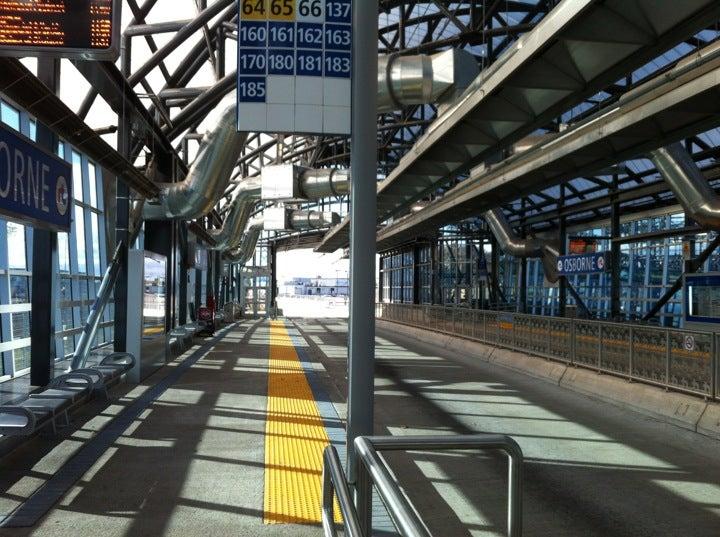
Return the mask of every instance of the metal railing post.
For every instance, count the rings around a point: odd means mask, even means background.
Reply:
[[[577,334],[576,322],[575,319],[571,319],[570,334],[571,344],[570,363],[574,366],[576,362]]]
[[[431,537],[428,529],[390,472],[385,462],[377,453],[383,451],[404,451],[413,450],[426,451],[449,450],[498,450],[503,452],[509,457],[507,536],[512,537],[520,537],[522,533],[523,455],[521,448],[511,437],[492,434],[478,434],[476,435],[442,436],[421,436],[359,437],[356,441],[356,450],[369,478],[375,486],[399,534],[405,537]]]
[[[334,519],[334,497],[337,496],[340,509],[343,517],[344,535],[348,537],[364,537],[359,522],[337,451],[333,446],[328,446],[323,453],[324,464],[322,474],[322,525],[326,537],[338,537]]]
[[[670,332],[671,331],[667,330],[665,340],[666,340],[665,367],[665,386],[667,390],[670,385],[670,373],[671,351],[671,341]]]
[[[602,371],[602,361],[603,339],[603,325],[600,323],[598,323],[598,345],[597,366],[598,372]]]
[[[356,465],[355,502],[355,506],[358,518],[359,526],[363,536],[370,536],[372,533],[372,485],[368,471],[364,464],[357,460]]]
[[[711,338],[711,372],[712,384],[711,388],[712,398],[716,399],[718,395],[717,385],[718,383],[718,372],[717,347],[717,342],[716,335],[712,333]]]
[[[628,378],[631,381],[633,377],[634,361],[634,352],[635,348],[634,335],[634,328],[631,326],[629,330],[630,343],[629,348]]]

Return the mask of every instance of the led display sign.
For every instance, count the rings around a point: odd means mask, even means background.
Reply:
[[[46,54],[70,58],[113,60],[119,55],[120,20],[121,0],[0,0],[0,55],[27,56]]]

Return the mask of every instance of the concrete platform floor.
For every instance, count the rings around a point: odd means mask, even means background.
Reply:
[[[47,536],[158,537],[164,536],[205,537],[219,536],[318,537],[323,533],[318,526],[263,525],[264,446],[269,328],[267,323],[245,322],[230,331],[132,424],[113,446],[36,527],[21,529],[0,529],[1,537]],[[36,438],[0,461],[0,514],[7,514],[55,472],[81,446],[151,385],[172,371],[179,360],[150,377],[142,386],[119,388],[127,391],[109,404],[95,401],[74,417],[74,427],[57,439]]]
[[[718,442],[497,366],[476,362],[469,356],[455,356],[446,350],[383,330],[377,337],[376,433],[397,435],[487,432],[510,434],[525,450],[525,536],[720,536],[720,451]],[[152,405],[130,427],[35,528],[0,530],[0,537],[87,535],[118,536],[279,536],[320,537],[318,526],[263,525],[264,444],[269,328],[267,323],[246,322],[232,329]],[[506,461],[500,456],[456,452],[391,454],[389,462],[431,530],[437,536],[503,536],[505,527]],[[0,461],[0,514],[7,514],[58,470],[80,448],[157,381],[171,374],[182,358],[151,377],[142,386],[120,388],[111,403],[93,402],[74,417],[74,425],[57,439],[36,438]],[[305,350],[340,415],[344,417],[347,324],[344,320],[296,320],[296,325],[309,343]]]
[[[376,435],[443,434],[481,432],[510,434],[519,442],[526,456],[525,483],[524,536],[711,537],[720,535],[720,442],[675,427],[498,366],[473,361],[472,356],[455,356],[445,349],[406,338],[385,329],[377,333],[376,397]],[[390,454],[387,459],[435,536],[499,536],[505,533],[506,463],[503,457],[454,452],[452,453]],[[336,385],[334,396],[340,415],[344,417],[347,324],[344,320],[295,320],[299,329],[313,344],[313,356],[321,362]]]

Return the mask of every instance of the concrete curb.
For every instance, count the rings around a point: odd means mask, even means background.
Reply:
[[[427,344],[440,347],[459,354],[458,360],[469,365],[478,360],[507,368],[636,412],[673,425],[720,440],[720,404],[682,393],[667,391],[661,388],[636,382],[582,368],[575,367],[543,358],[525,354],[460,337],[437,333],[403,324],[377,319],[375,327],[388,333],[417,340]]]

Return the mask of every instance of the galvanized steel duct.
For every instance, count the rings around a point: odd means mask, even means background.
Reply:
[[[224,251],[236,249],[243,238],[242,234],[252,214],[255,210],[262,196],[262,180],[260,176],[247,177],[240,181],[237,194],[227,215],[222,229],[209,231],[217,243],[209,249],[217,251]],[[312,200],[317,200],[334,195],[343,195],[349,192],[350,179],[348,170],[320,169],[306,169],[299,176],[299,189],[305,199]]]
[[[177,183],[159,183],[160,192],[158,199],[145,205],[143,214],[144,220],[167,220],[171,219],[194,220],[209,213],[223,194],[230,181],[232,173],[247,138],[247,133],[238,133],[236,125],[236,105],[230,105],[223,113],[215,128],[205,135],[200,151],[184,181]]]
[[[715,229],[720,228],[720,198],[709,185],[707,180],[699,169],[691,156],[680,142],[652,151],[649,156],[665,180],[670,187],[687,214],[694,220],[703,226]]]
[[[382,113],[400,109],[406,106],[435,103],[444,100],[450,100],[460,94],[480,74],[477,62],[473,55],[461,49],[451,49],[431,56],[425,55],[402,56],[394,54],[380,56],[378,68],[378,112]]]
[[[333,195],[338,196],[347,195],[350,191],[350,170],[328,169],[307,169],[300,174],[300,190],[304,198],[311,200],[317,200]]]
[[[249,221],[247,228],[241,239],[240,245],[237,250],[226,252],[225,257],[230,262],[244,265],[252,256],[254,252],[261,233],[264,228],[264,217],[258,216]],[[340,219],[338,213],[302,210],[292,210],[288,219],[291,230],[300,231],[324,228],[338,223]]]
[[[541,258],[545,276],[549,281],[554,282],[558,281],[557,261],[559,254],[559,248],[556,241],[536,238],[521,239],[515,234],[501,209],[496,208],[484,213],[483,217],[488,224],[500,247],[506,254],[522,258]]]
[[[252,257],[264,226],[264,219],[261,217],[251,219],[246,230],[242,237],[239,248],[234,251],[230,251],[226,252],[224,257],[229,261],[244,266]]]
[[[300,210],[290,212],[289,222],[291,230],[300,231],[316,229],[320,229],[338,224],[340,220],[338,213],[327,212]]]
[[[246,226],[261,196],[261,180],[258,176],[245,178],[241,181],[238,187],[238,191],[229,211],[226,216],[222,229],[218,230],[209,230],[209,232],[216,242],[215,246],[211,247],[212,250],[223,251],[235,248],[242,238],[242,233]]]

